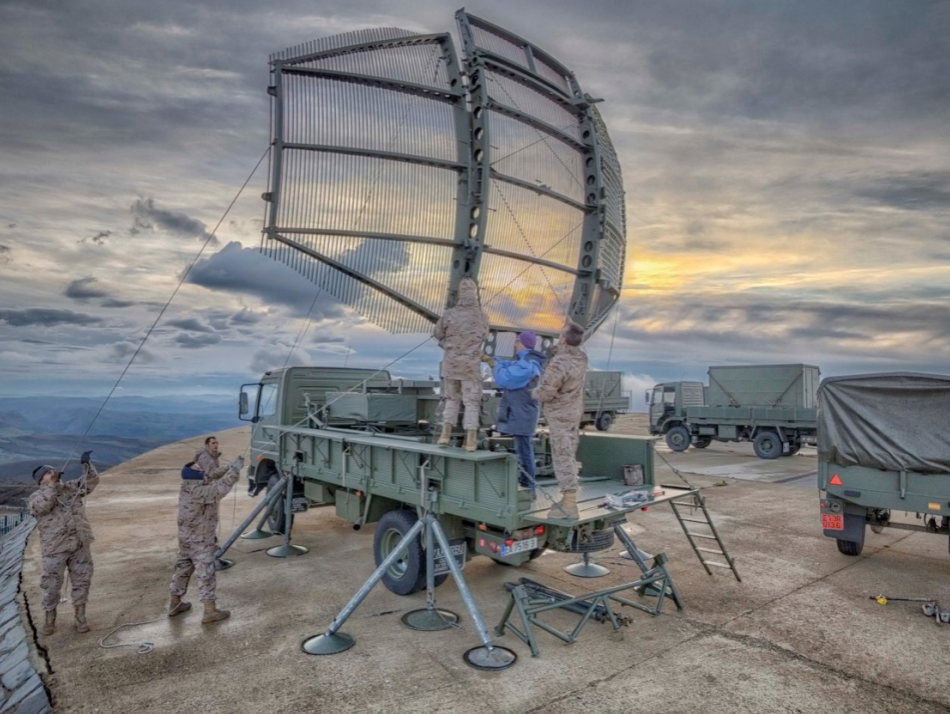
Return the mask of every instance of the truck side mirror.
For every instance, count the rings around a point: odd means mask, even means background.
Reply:
[[[239,396],[239,416],[243,416],[247,414],[249,410],[249,403],[248,396],[246,392],[242,391]]]
[[[649,406],[650,404],[650,390],[645,390],[645,404]]]

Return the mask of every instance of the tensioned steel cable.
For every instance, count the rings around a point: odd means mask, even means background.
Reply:
[[[207,247],[214,238],[217,231],[269,152],[272,147],[268,146],[236,194],[188,267],[182,274],[177,285],[124,368],[103,402],[83,433],[77,445],[70,454],[64,464],[62,470],[64,471],[84,442],[89,432],[99,417],[133,363],[140,353],[149,337],[157,326],[197,262]]]

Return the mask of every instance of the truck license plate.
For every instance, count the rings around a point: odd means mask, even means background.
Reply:
[[[298,496],[293,498],[291,508],[292,513],[298,513],[307,511],[309,508],[309,502],[307,498],[302,496]]]
[[[464,570],[467,556],[467,547],[465,539],[454,539],[449,542],[451,552],[459,568]],[[435,575],[440,575],[450,573],[450,569],[445,557],[443,550],[437,546],[434,552],[434,571]]]
[[[501,555],[506,556],[528,551],[534,551],[538,546],[538,540],[536,536],[525,540],[516,541],[510,546],[502,545],[501,550]]]
[[[829,530],[844,530],[843,518],[843,514],[821,514],[822,528]]]

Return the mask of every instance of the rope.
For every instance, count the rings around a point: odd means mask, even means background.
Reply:
[[[695,488],[678,469],[671,464],[660,452],[654,450],[655,455],[659,457],[673,472],[677,476],[692,489]]]
[[[154,649],[155,643],[150,641],[143,641],[131,643],[125,643],[105,644],[105,641],[111,637],[119,630],[123,628],[139,626],[155,623],[167,617],[167,612],[153,619],[139,622],[122,624],[115,627],[107,634],[99,640],[98,646],[103,649],[108,649],[126,647],[138,647],[137,654],[146,654],[150,652]]]

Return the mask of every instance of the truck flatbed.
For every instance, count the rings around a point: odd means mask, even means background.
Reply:
[[[694,491],[688,487],[652,486],[643,486],[653,490],[654,500],[623,509],[608,508],[604,505],[607,495],[622,493],[639,487],[627,486],[615,479],[593,479],[580,482],[578,489],[578,501],[579,519],[552,518],[547,515],[550,510],[550,504],[522,514],[525,521],[542,524],[551,524],[563,526],[577,525],[600,520],[622,520],[627,514],[689,495]],[[556,488],[555,482],[539,482],[539,486]],[[541,499],[537,499],[533,505],[538,505]]]

